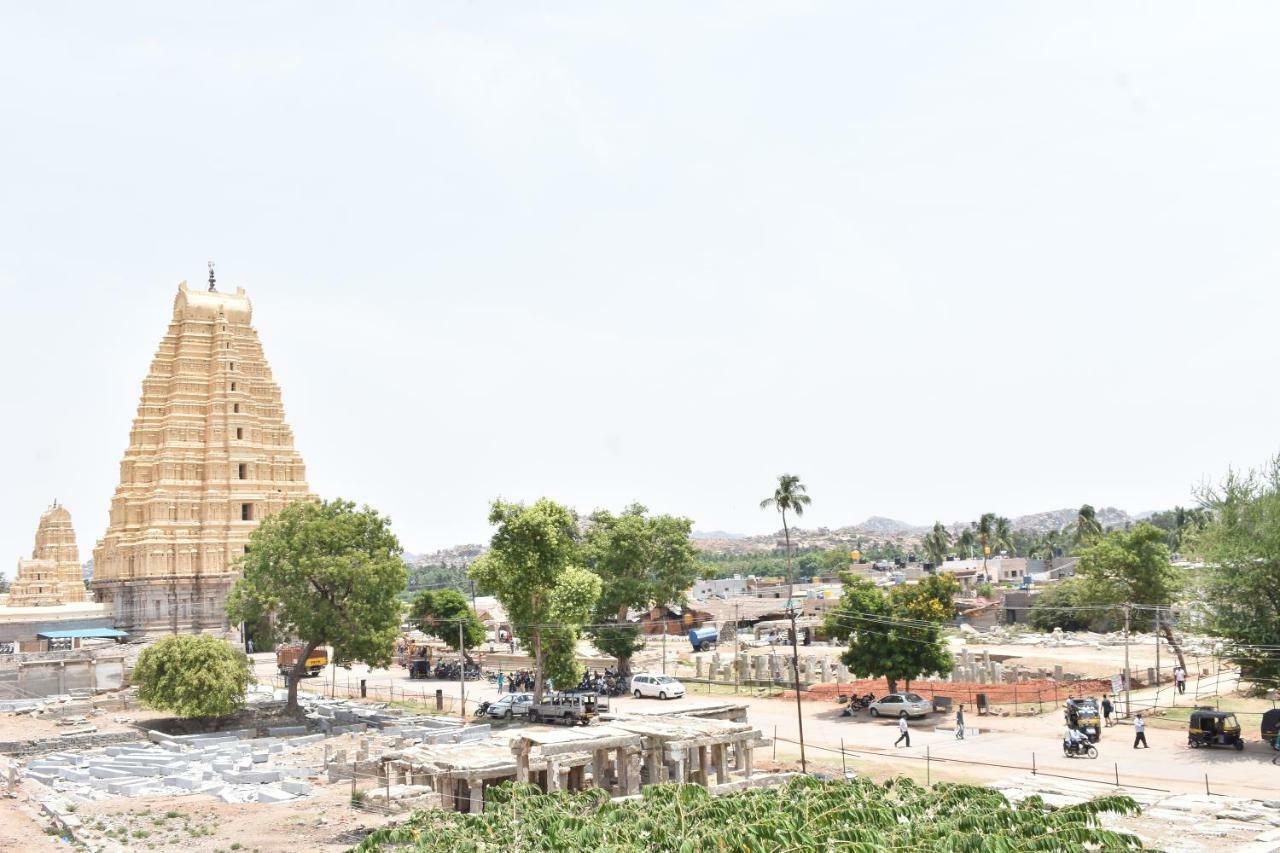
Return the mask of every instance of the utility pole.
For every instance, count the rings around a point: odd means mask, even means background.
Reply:
[[[668,624],[668,620],[664,614],[663,624],[662,645],[662,671],[665,676],[666,672],[666,661],[667,657],[666,650],[666,641]]]
[[[735,616],[733,638],[734,636],[734,653],[733,666],[735,678],[735,696],[739,691],[740,671],[739,662],[740,646],[737,635],[739,626],[739,613],[740,605],[735,603]]]
[[[1130,671],[1129,648],[1130,620],[1131,606],[1127,603],[1123,605],[1124,613],[1124,634],[1125,650],[1123,684],[1125,691],[1125,711],[1126,717],[1131,716],[1130,695]]]
[[[791,623],[793,659],[793,679],[796,696],[797,717],[800,751],[801,766],[802,774],[807,773],[802,710],[800,694],[800,687],[798,657],[798,640],[797,617],[793,602],[789,602],[790,619]]]
[[[1155,694],[1155,706],[1158,707],[1159,696],[1161,681],[1160,658],[1160,609],[1157,604],[1155,611],[1154,639],[1155,643],[1155,661],[1156,665]]]
[[[458,624],[459,638],[460,672],[460,692],[461,696],[460,709],[460,716],[465,723],[466,717],[465,703],[466,701],[465,681],[466,669],[466,660],[464,646],[464,620],[460,619]]]

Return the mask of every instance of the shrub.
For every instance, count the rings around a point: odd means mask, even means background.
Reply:
[[[139,689],[139,699],[150,707],[174,712],[183,717],[207,717],[228,715],[243,707],[250,674],[248,660],[242,652],[228,643],[207,635],[166,637],[145,649],[139,657],[132,676]]]

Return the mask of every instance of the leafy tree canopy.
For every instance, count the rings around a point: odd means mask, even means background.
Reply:
[[[1128,530],[1113,531],[1082,552],[1076,574],[1085,580],[1088,599],[1093,602],[1121,604],[1125,602],[1168,606],[1173,603],[1181,587],[1181,578],[1171,564],[1165,532],[1145,522],[1140,522]]]
[[[581,668],[574,657],[580,628],[590,619],[601,590],[600,577],[581,567],[576,519],[570,509],[544,498],[530,506],[498,500],[492,503],[489,522],[497,527],[488,551],[470,567],[470,574],[483,592],[494,595],[503,604],[515,633],[533,653],[535,668],[535,697],[541,699],[546,676],[561,685],[575,684],[581,677]]]
[[[299,639],[307,654],[319,647],[332,646],[336,660],[361,660],[373,667],[388,666],[400,625],[401,607],[397,594],[405,587],[406,573],[399,543],[389,527],[390,521],[367,506],[358,510],[353,502],[336,499],[317,503],[307,501],[295,502],[262,522],[252,533],[249,550],[242,559],[243,574],[228,597],[227,611],[231,621],[256,623],[263,615],[274,614],[274,640]],[[289,708],[297,708],[297,685],[306,667],[303,653],[289,681]]]
[[[132,672],[132,680],[138,687],[139,699],[150,707],[175,713],[184,717],[209,717],[230,715],[243,707],[250,678],[249,662],[243,652],[224,641],[208,635],[178,635],[163,638],[143,650]]]
[[[468,650],[485,642],[486,630],[464,595],[455,589],[421,590],[414,599],[410,609],[411,617],[423,632],[441,639],[451,650],[459,651],[460,641],[462,650]],[[460,622],[462,626],[461,637],[459,630]]]
[[[1029,616],[1029,623],[1038,630],[1051,631],[1055,628],[1060,628],[1064,631],[1112,631],[1118,626],[1116,607],[1109,604],[1094,606],[1086,611],[1076,608],[1091,607],[1091,601],[1085,591],[1083,578],[1067,578],[1047,586],[1035,597]]]
[[[910,681],[922,676],[950,671],[955,663],[942,641],[941,624],[955,614],[951,596],[958,591],[958,583],[949,575],[929,576],[921,584],[897,586],[887,595],[870,580],[845,573],[842,577],[844,590],[840,605],[826,616],[826,629],[833,638],[849,643],[841,659],[856,676],[867,678],[886,678],[890,692],[896,692],[898,680]]]
[[[1273,688],[1280,684],[1280,653],[1250,646],[1275,646],[1280,640],[1280,455],[1259,470],[1229,473],[1221,484],[1204,490],[1200,498],[1212,517],[1202,532],[1194,536],[1193,549],[1210,567],[1207,601],[1213,630],[1237,644],[1231,655],[1246,677],[1262,687]]]
[[[639,638],[639,628],[626,622],[629,609],[646,610],[652,606],[683,603],[686,592],[697,578],[697,564],[690,538],[692,520],[665,515],[649,516],[645,507],[634,503],[618,515],[600,510],[591,516],[582,551],[586,566],[600,578],[602,592],[596,604],[595,619],[598,626],[593,632],[595,645],[607,654],[618,658],[623,672],[629,671],[629,658],[644,645]]]

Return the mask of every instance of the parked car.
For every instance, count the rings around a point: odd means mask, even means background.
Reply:
[[[631,689],[635,698],[650,697],[655,697],[661,700],[684,697],[685,689],[681,682],[671,676],[659,674],[646,674],[642,673],[631,676]]]
[[[925,717],[933,710],[930,702],[917,694],[908,692],[888,694],[872,702],[869,708],[869,712],[872,717],[884,716],[899,717]]]
[[[497,700],[488,706],[487,713],[491,718],[504,719],[510,719],[515,716],[527,716],[533,697],[533,693],[508,693],[503,695]]]

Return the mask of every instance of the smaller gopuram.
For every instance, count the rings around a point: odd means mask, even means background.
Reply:
[[[37,529],[32,559],[19,559],[16,578],[11,585],[7,605],[12,607],[50,606],[89,601],[89,596],[82,579],[82,571],[70,512],[56,502],[42,515]]]

